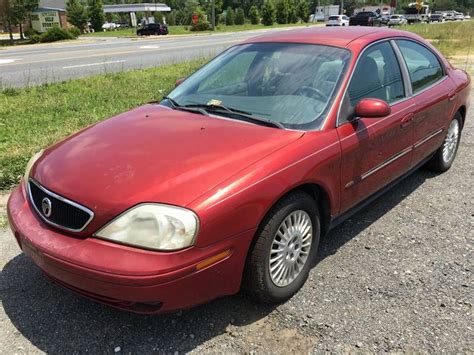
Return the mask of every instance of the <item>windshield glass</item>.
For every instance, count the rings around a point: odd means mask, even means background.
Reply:
[[[319,45],[290,43],[255,43],[235,46],[223,53],[192,75],[167,96],[178,106],[197,105],[221,105],[233,110],[240,110],[260,118],[281,124],[286,128],[303,129],[318,129],[325,114],[330,106],[350,60],[350,52],[345,49]],[[162,104],[171,106],[169,100],[163,100]]]

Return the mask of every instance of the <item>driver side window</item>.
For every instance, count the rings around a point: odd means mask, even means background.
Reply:
[[[390,104],[406,96],[405,95],[401,70],[391,45],[387,42],[383,42],[372,46],[362,54],[357,65],[347,92],[350,104],[353,108],[362,98],[375,98],[383,100]]]
[[[391,104],[405,97],[406,97],[401,70],[392,47],[389,42],[382,42],[373,45],[363,52],[352,75],[352,78],[343,100],[339,117],[339,124],[349,121],[353,117],[355,107],[360,100],[367,98],[381,99]]]

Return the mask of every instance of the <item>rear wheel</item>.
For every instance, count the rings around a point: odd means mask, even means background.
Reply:
[[[286,196],[274,206],[265,218],[248,255],[244,276],[243,287],[254,298],[265,303],[276,303],[281,302],[291,297],[301,288],[308,276],[311,266],[315,259],[320,237],[320,218],[316,203],[308,194],[298,191]]]
[[[445,172],[450,168],[454,161],[458,148],[460,140],[461,130],[461,115],[458,111],[450,123],[447,130],[443,143],[431,159],[427,164],[428,168],[434,171],[441,172]]]

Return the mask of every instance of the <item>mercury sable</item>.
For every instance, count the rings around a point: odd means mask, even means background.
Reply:
[[[455,68],[431,45],[416,35],[397,30],[356,28],[340,29],[309,28],[280,32],[255,38],[230,48],[183,81],[160,103],[151,103],[96,124],[35,155],[30,161],[20,185],[12,192],[8,205],[10,225],[21,248],[52,280],[86,297],[119,308],[141,313],[168,312],[193,306],[244,289],[257,299],[266,302],[282,302],[295,294],[305,281],[315,259],[320,238],[332,227],[422,165],[439,172],[449,170],[456,155],[468,105],[470,78],[464,71]]]

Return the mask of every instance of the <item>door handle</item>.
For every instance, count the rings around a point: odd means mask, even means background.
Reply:
[[[411,114],[408,114],[401,119],[401,122],[400,127],[403,128],[411,124],[414,118],[414,114],[413,113],[409,113]]]

